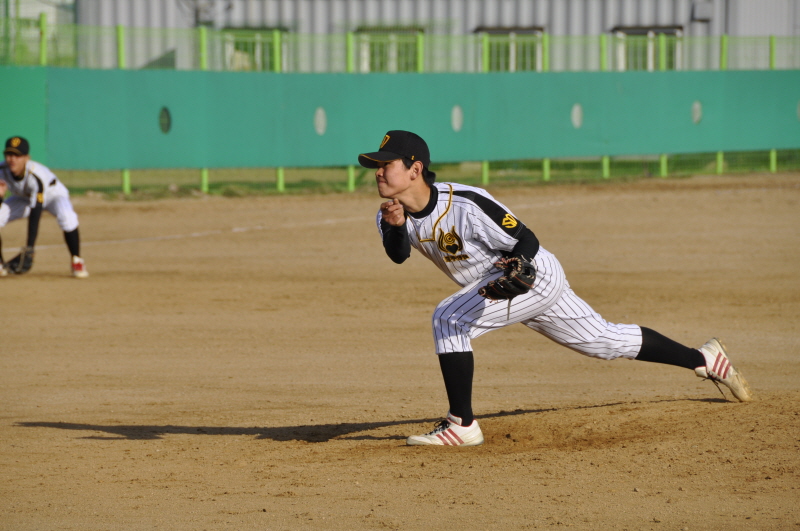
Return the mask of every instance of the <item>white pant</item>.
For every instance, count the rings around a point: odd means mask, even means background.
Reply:
[[[531,291],[513,299],[510,308],[507,301],[492,302],[479,295],[477,291],[489,281],[501,276],[501,271],[466,286],[440,303],[433,314],[433,330],[437,354],[472,351],[471,340],[493,330],[517,323],[521,323],[558,343],[585,355],[605,359],[625,358],[633,359],[638,355],[642,344],[642,333],[638,325],[608,323],[571,290],[562,267],[554,255],[541,248],[535,259],[537,274],[535,285]]]
[[[70,232],[74,230],[78,227],[78,218],[70,201],[69,196],[58,195],[48,199],[43,205],[44,210],[46,210],[56,217],[60,228],[65,232]],[[8,222],[18,219],[28,217],[31,211],[30,200],[23,197],[13,196],[3,201],[0,205],[0,228],[4,227]]]

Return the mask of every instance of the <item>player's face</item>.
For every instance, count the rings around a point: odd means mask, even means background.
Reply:
[[[29,155],[18,155],[8,153],[10,154],[5,154],[5,161],[14,176],[18,177],[22,177],[24,172],[25,167],[29,159]]]
[[[382,198],[395,198],[405,191],[411,186],[412,180],[411,178],[412,170],[405,167],[401,159],[388,162],[379,162],[375,175],[379,193]]]

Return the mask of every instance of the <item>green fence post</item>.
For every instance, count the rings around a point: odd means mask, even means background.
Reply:
[[[47,66],[47,28],[46,13],[40,13],[39,22],[40,37],[39,42],[39,66]]]
[[[416,39],[417,65],[417,73],[424,73],[424,44],[425,46],[424,38],[424,34],[421,32],[417,32]]]
[[[720,63],[719,68],[723,71],[727,70],[728,64],[728,36],[724,33],[720,38]],[[717,174],[723,174],[724,158],[724,153],[720,150],[717,154]]]
[[[607,71],[608,67],[607,48],[607,35],[604,33],[599,35],[600,41],[600,71]]]
[[[489,160],[484,160],[486,161],[482,161],[481,168],[481,182],[483,186],[489,185]]]
[[[200,70],[204,71],[208,69],[208,46],[207,27],[203,26],[198,27],[199,37],[199,66]]]
[[[482,33],[480,37],[481,39],[481,46],[482,50],[481,61],[481,72],[489,72],[490,64],[490,48],[489,33]]]
[[[125,46],[124,40],[125,38],[125,30],[123,25],[117,25],[116,28],[117,54],[118,69],[126,69]],[[124,195],[131,195],[130,169],[122,169],[122,186]]]
[[[5,0],[4,7],[3,28],[4,42],[3,40],[5,56],[3,58],[7,64],[11,64],[11,52],[10,54],[11,46],[10,31],[11,27],[10,16],[10,6],[8,0]]]
[[[769,66],[770,70],[776,70],[776,39],[774,35],[770,35],[769,40]],[[770,173],[777,173],[777,151],[773,148],[770,152]]]
[[[347,184],[347,190],[352,193],[355,189],[355,169],[354,165],[349,165],[347,168],[347,173],[348,177]]]
[[[123,25],[117,25],[116,28],[117,52],[118,69],[126,69],[125,37],[125,29]]]
[[[774,35],[770,35],[769,40],[769,66],[770,70],[776,70],[776,38]]]
[[[201,25],[198,29],[199,37],[199,66],[201,71],[206,71],[208,68],[208,57],[207,53],[208,49],[207,44],[207,28]],[[200,188],[202,193],[209,193],[209,173],[208,168],[203,168],[201,168],[200,181]]]
[[[14,23],[14,60],[18,65],[22,63],[21,54],[23,50],[22,40],[21,21],[19,0],[17,0],[15,8]]]
[[[272,39],[273,51],[272,49],[273,71],[276,72],[282,72],[282,53],[281,32],[277,29],[272,30]]]
[[[126,169],[122,169],[122,186],[124,195],[131,195],[131,191],[130,170]]]
[[[346,32],[346,70],[349,74],[355,72],[355,37],[353,32]]]
[[[668,161],[667,156],[666,154],[662,154],[661,156],[660,154],[660,177],[667,177],[668,175]]]
[[[606,49],[607,51],[607,38],[606,34],[600,34],[600,67],[601,71],[607,71],[608,67],[607,56]],[[603,156],[601,160],[602,164],[602,177],[606,179],[610,178],[610,160],[609,156]]]
[[[550,169],[551,165],[550,164],[550,159],[548,158],[544,158],[542,162],[542,167],[543,181],[550,181],[551,176]]]
[[[208,168],[201,168],[201,192],[207,194],[209,191],[209,172]]]
[[[284,167],[278,167],[276,173],[276,187],[278,192],[285,192],[285,176]]]
[[[659,57],[659,70],[664,71],[667,69],[666,36],[664,33],[659,33],[658,37]]]
[[[549,47],[550,41],[548,33],[544,32],[542,35],[542,68],[543,72],[548,72],[550,67],[549,54]]]

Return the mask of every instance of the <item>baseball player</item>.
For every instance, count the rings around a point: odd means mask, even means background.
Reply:
[[[84,278],[88,277],[84,262],[80,255],[80,243],[78,227],[78,218],[70,201],[68,190],[50,169],[30,158],[30,144],[24,137],[14,136],[6,141],[4,151],[4,163],[0,164],[0,229],[9,222],[21,218],[28,218],[27,242],[18,255],[7,263],[2,260],[2,242],[0,238],[0,277],[12,274],[23,274],[30,270],[33,263],[34,247],[38,232],[42,210],[47,210],[56,217],[59,225],[63,231],[66,243],[71,256],[71,275],[76,278]],[[14,194],[9,198],[5,197],[8,190]]]
[[[379,193],[384,200],[376,217],[385,252],[397,264],[404,262],[414,247],[460,286],[459,290],[439,303],[432,318],[434,340],[449,403],[449,411],[430,433],[408,437],[408,445],[481,445],[484,439],[473,413],[471,400],[474,364],[471,340],[493,330],[519,322],[558,343],[585,355],[608,360],[623,358],[674,365],[693,370],[697,376],[725,385],[739,401],[750,401],[751,394],[746,381],[732,365],[721,341],[713,338],[698,349],[688,348],[650,329],[633,324],[614,324],[606,321],[573,292],[556,257],[541,246],[533,232],[507,208],[483,189],[454,183],[436,183],[427,144],[420,136],[407,131],[393,130],[386,134],[377,151],[358,155],[359,164],[374,169]]]

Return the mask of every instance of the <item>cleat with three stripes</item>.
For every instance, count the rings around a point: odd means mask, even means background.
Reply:
[[[698,349],[704,356],[707,365],[695,368],[696,376],[711,380],[721,392],[720,383],[726,386],[739,401],[746,402],[753,398],[748,384],[742,375],[731,363],[724,345],[720,339],[713,338]]]
[[[483,444],[484,438],[476,419],[468,426],[461,426],[458,418],[448,413],[447,417],[443,420],[437,423],[434,430],[426,434],[411,436],[407,438],[407,445],[430,445],[453,446],[475,446]]]

